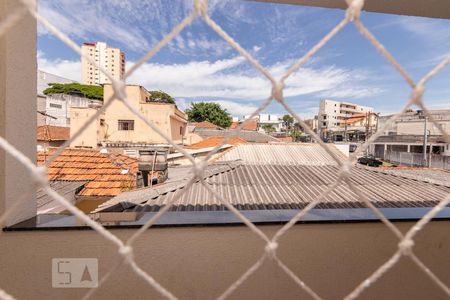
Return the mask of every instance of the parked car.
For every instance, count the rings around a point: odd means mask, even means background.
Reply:
[[[382,161],[376,159],[375,157],[371,156],[365,156],[358,158],[358,163],[365,165],[376,167],[378,167],[382,165],[383,164]]]
[[[358,145],[354,144],[350,144],[349,147],[349,152],[352,153],[357,150]]]

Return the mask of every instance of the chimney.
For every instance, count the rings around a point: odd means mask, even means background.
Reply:
[[[139,159],[138,166],[141,173],[144,186],[150,186],[164,182],[168,177],[167,149],[154,148],[152,149],[147,149],[139,150]]]

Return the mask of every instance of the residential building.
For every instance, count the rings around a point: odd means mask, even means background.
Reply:
[[[44,95],[43,91],[48,88],[50,83],[59,83],[63,84],[72,83],[76,83],[76,81],[53,74],[46,72],[42,70],[37,70],[37,94],[40,95]]]
[[[393,115],[380,116],[378,128],[383,131],[383,135],[423,135],[425,128],[425,115],[420,111],[410,111],[403,114],[385,129],[383,130],[386,123]],[[439,123],[443,130],[450,130],[450,109],[435,109],[433,110],[428,110],[433,119]],[[427,121],[426,128],[430,135],[442,135],[438,128],[431,122],[427,116]]]
[[[379,137],[375,141],[370,147],[370,152],[377,157],[396,163],[414,166],[429,166],[437,168],[450,169],[450,146],[445,140],[442,134],[435,124],[428,119],[421,111],[410,111],[401,115],[391,124],[386,128],[384,128],[388,121],[393,115],[380,116],[378,127],[382,131],[383,135]],[[436,120],[443,130],[448,130],[450,127],[450,109],[440,109],[438,110],[430,110],[429,112],[433,119]],[[426,153],[424,156],[424,144],[426,144]]]
[[[76,139],[70,145],[74,147],[82,146],[95,148],[102,145],[112,151],[121,152],[126,149],[135,148],[133,149],[157,145],[167,145],[167,141],[158,133],[149,127],[145,122],[132,112],[120,101],[115,101],[108,106],[105,112],[96,118],[95,122]],[[150,100],[150,92],[141,86],[137,85],[127,85],[126,90],[127,98],[135,108],[137,108],[146,119],[150,121],[169,138],[177,143],[182,144],[186,130],[187,122],[187,118],[186,114],[178,109],[175,104],[163,102],[155,102]],[[71,120],[71,134],[75,134],[97,111],[96,109],[88,108],[82,109],[72,109]],[[114,92],[111,84],[104,84],[104,97],[106,106]]]
[[[68,114],[67,109],[67,103],[62,103],[55,99],[49,99],[49,97],[44,94],[44,90],[48,88],[50,83],[59,83],[64,84],[77,82],[72,80],[59,76],[40,70],[37,70],[37,125],[40,126],[46,125],[65,126],[69,126]]]
[[[110,79],[102,72],[101,72],[97,66],[89,61],[85,56],[90,58],[98,65],[108,72],[115,80],[122,80],[125,72],[125,54],[118,48],[109,47],[105,42],[87,42],[82,44],[81,50],[83,55],[81,58],[82,83],[90,85],[99,85],[109,83],[111,83]]]
[[[47,125],[37,126],[37,147],[38,151],[47,151],[49,147],[59,147],[63,145],[69,139],[70,135],[70,128],[66,127],[62,127]]]
[[[45,96],[45,114],[43,114],[45,117],[45,125],[49,125],[66,127],[70,127],[70,120],[72,106],[73,107],[85,108],[90,107],[99,107],[103,105],[103,102],[100,100],[88,99],[82,95],[75,93],[70,94],[49,94]]]
[[[360,142],[365,141],[369,137],[376,132],[378,119],[378,114],[370,112],[362,113],[355,114],[349,117],[344,118],[339,127],[332,127],[328,129],[327,136],[331,141]]]
[[[260,114],[256,116],[244,127],[247,127],[246,131],[247,130],[255,130],[264,131],[263,127],[265,126],[263,125],[270,125],[274,128],[275,132],[280,132],[285,129],[284,123],[280,116],[276,114]],[[245,115],[242,121],[238,122],[241,123],[250,118],[251,115]],[[233,126],[237,127],[236,125]]]
[[[283,121],[279,115],[273,114],[260,114],[258,120],[258,128],[260,131],[264,131],[263,126],[268,125],[272,126],[275,130],[275,132],[280,132],[284,130],[285,126]]]
[[[318,118],[318,131],[323,139],[328,139],[332,138],[333,134],[332,135],[333,129],[335,132],[337,128],[341,128],[345,126],[345,121],[355,115],[363,113],[373,113],[374,109],[371,107],[362,106],[354,103],[346,102],[342,102],[325,99],[321,100],[319,109]]]

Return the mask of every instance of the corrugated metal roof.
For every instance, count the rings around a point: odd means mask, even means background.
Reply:
[[[301,209],[317,198],[322,193],[338,178],[339,170],[338,166],[328,165],[305,166],[297,165],[259,165],[231,164],[224,166],[219,164],[220,172],[211,172],[205,179],[206,183],[227,201],[242,210],[263,209]],[[426,207],[433,206],[449,194],[450,188],[387,174],[383,174],[360,168],[354,168],[351,179],[354,185],[365,193],[376,207]],[[115,206],[109,205],[107,211],[156,211],[179,196],[183,191],[187,180],[176,185],[143,190],[124,193],[113,199]],[[226,210],[225,206],[198,181],[185,192],[171,207],[171,211],[199,211]],[[365,203],[355,195],[347,185],[341,184],[320,203],[316,208],[351,208],[366,207]]]
[[[78,181],[74,182],[66,181],[50,181],[50,187],[66,199],[73,203],[75,203],[74,195],[86,184],[86,181]],[[47,213],[59,213],[66,209],[51,197],[42,189],[38,189],[36,194],[37,206],[38,214]]]
[[[337,165],[336,161],[331,157],[321,145],[313,143],[304,144],[300,144],[243,144],[236,147],[225,153],[218,161],[240,161],[244,164],[266,164],[307,165]],[[326,146],[341,159],[345,159],[343,155],[334,145],[330,144]]]
[[[162,184],[158,184],[151,188],[148,187],[135,190],[134,193],[124,193],[100,205],[98,209],[93,212],[104,210],[113,211],[120,211],[125,208],[136,206],[134,205],[145,203],[150,198],[154,198],[169,192],[184,188],[193,175],[191,166],[181,166],[179,167],[169,167],[168,174],[168,179]],[[207,166],[203,176],[205,179],[223,172],[227,172],[235,167],[235,164],[221,163],[223,164],[215,164]]]

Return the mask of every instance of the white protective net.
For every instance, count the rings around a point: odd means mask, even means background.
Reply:
[[[207,184],[203,180],[203,173],[211,157],[227,142],[227,138],[213,149],[204,160],[196,162],[193,157],[173,141],[153,123],[147,119],[127,100],[124,81],[117,81],[105,70],[100,66],[97,67],[113,82],[114,94],[106,103],[71,139],[76,139],[113,101],[121,101],[137,116],[192,162],[192,170],[195,175],[183,190],[187,191],[192,184],[198,180],[232,212],[258,236],[266,243],[262,257],[217,298],[225,299],[230,295],[268,260],[272,260],[302,289],[315,299],[322,298],[282,262],[277,255],[278,240],[295,224],[339,185],[347,184],[352,190],[380,219],[398,239],[398,248],[389,260],[384,263],[350,292],[345,298],[354,299],[375,282],[397,263],[402,256],[408,257],[441,289],[450,297],[450,289],[413,253],[414,238],[437,213],[450,203],[450,195],[446,197],[404,234],[371,203],[366,195],[349,180],[352,168],[358,154],[363,153],[375,139],[412,105],[420,107],[429,119],[441,132],[445,141],[450,144],[449,136],[429,112],[421,99],[427,82],[450,62],[450,56],[447,57],[416,83],[394,58],[363,24],[359,17],[365,0],[347,0],[348,8],[344,19],[340,22],[302,57],[297,60],[280,79],[276,79],[214,21],[208,16],[208,0],[195,0],[191,13],[129,69],[125,75],[125,80],[173,39],[196,18],[200,18],[224,40],[266,77],[272,83],[272,92],[263,103],[247,120],[261,112],[273,101],[280,103],[332,157],[340,167],[340,174],[337,180],[321,195],[302,210],[279,230],[271,239]],[[343,163],[303,121],[297,114],[284,100],[283,95],[284,83],[289,76],[296,72],[320,49],[349,23],[353,23],[359,31],[374,46],[405,80],[411,88],[411,95],[401,111],[394,115],[354,153]],[[144,225],[131,236],[125,243],[108,230],[71,204],[50,187],[46,174],[46,167],[70,144],[69,140],[47,160],[46,165],[38,166],[0,136],[0,148],[23,164],[32,174],[34,179],[51,197],[84,222],[104,238],[117,246],[118,251],[122,258],[99,282],[99,287],[124,263],[128,264],[136,274],[144,280],[165,298],[177,299],[176,295],[160,284],[149,274],[138,266],[133,255],[133,243],[166,212],[178,198],[174,199],[160,210]],[[41,25],[76,52],[82,56],[80,47],[48,20],[37,13],[35,0],[21,0],[23,6],[0,21],[0,36],[4,34],[27,13],[33,15]],[[28,198],[25,194],[18,202],[16,206],[5,212],[0,218],[0,225],[8,217],[21,202]],[[0,299],[15,299],[5,291],[0,288]],[[88,299],[94,293],[94,288],[85,295],[84,299]],[[84,57],[92,64],[97,64],[88,56]],[[248,122],[244,122],[237,128],[238,132]]]

